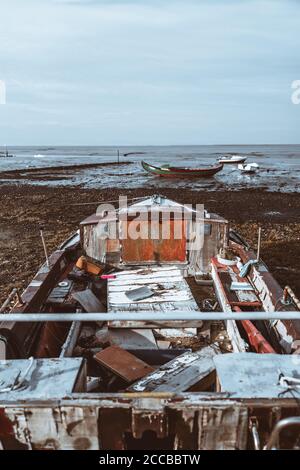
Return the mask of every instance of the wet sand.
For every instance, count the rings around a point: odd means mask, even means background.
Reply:
[[[44,225],[46,242],[50,253],[73,232],[77,230],[79,222],[94,211],[98,205],[85,203],[115,200],[120,194],[135,198],[156,193],[154,189],[117,190],[113,188],[102,190],[64,187],[60,188],[17,185],[1,185],[0,190],[0,302],[4,300],[13,287],[24,289],[44,259],[42,246],[39,234],[39,226]],[[300,297],[300,194],[267,193],[263,190],[223,191],[196,191],[184,189],[164,188],[163,194],[180,202],[188,204],[204,203],[206,208],[227,218],[232,224],[249,242],[255,246],[258,226],[262,224],[263,232],[262,257],[282,286],[289,284]]]
[[[88,169],[92,169],[110,167],[117,167],[124,165],[129,165],[133,162],[123,161],[118,162],[110,162],[94,163],[90,163],[67,165],[61,165],[57,167],[49,166],[39,168],[17,169],[9,170],[0,172],[0,177],[5,179],[30,180],[36,179],[42,181],[48,181],[49,174],[53,176],[54,179],[57,179],[57,175],[64,175],[67,177],[83,170]]]

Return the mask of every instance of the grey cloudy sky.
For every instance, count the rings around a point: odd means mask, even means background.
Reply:
[[[101,145],[130,144],[300,143],[300,107],[291,103],[291,82],[300,78],[300,2],[293,0],[104,0],[0,0],[0,80],[5,80],[7,89],[7,105],[0,105],[0,145],[45,144],[97,144]]]

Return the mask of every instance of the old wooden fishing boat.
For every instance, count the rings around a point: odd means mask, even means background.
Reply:
[[[212,166],[200,168],[189,168],[168,166],[164,166],[158,167],[147,163],[142,160],[141,164],[145,171],[156,176],[164,177],[179,178],[199,178],[203,177],[204,178],[211,177],[222,170],[224,164],[219,164]]]
[[[0,449],[232,449],[299,448],[300,350],[300,303],[289,287],[281,289],[260,257],[260,235],[257,250],[253,250],[220,216],[205,211],[202,206],[185,206],[161,196],[152,196],[127,205],[122,202],[116,209],[110,205],[100,206],[96,213],[81,222],[79,231],[48,257],[44,238],[46,261],[21,296],[14,290],[0,310]]]

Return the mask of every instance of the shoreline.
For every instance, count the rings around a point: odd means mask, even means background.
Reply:
[[[1,184],[0,189],[0,199],[2,203],[0,209],[0,304],[14,287],[24,290],[44,259],[43,250],[39,234],[39,226],[44,225],[44,233],[49,253],[56,249],[71,233],[78,229],[79,222],[95,211],[98,203],[117,199],[119,195],[126,195],[133,198],[160,193],[181,203],[190,204],[203,203],[207,209],[228,219],[232,226],[249,242],[256,247],[258,224],[263,226],[262,257],[282,287],[288,284],[300,295],[299,261],[300,257],[300,193],[289,193],[267,192],[261,189],[245,189],[238,191],[219,190],[215,191],[203,191],[188,189],[167,188],[156,190],[152,188],[124,189],[107,188],[98,190],[78,187],[53,187],[49,185],[40,186],[17,184]]]
[[[0,171],[0,180],[2,176],[3,177],[9,179],[15,179],[16,177],[22,180],[31,179],[31,175],[41,175],[41,181],[45,180],[47,181],[48,174],[43,177],[43,173],[51,172],[54,176],[57,173],[72,171],[80,171],[86,169],[100,168],[103,167],[112,166],[129,165],[133,163],[129,161],[122,161],[118,162],[114,161],[115,162],[89,163],[66,165],[49,166],[41,167],[36,167],[19,169],[7,170]]]

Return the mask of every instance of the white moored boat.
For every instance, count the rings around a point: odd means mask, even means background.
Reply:
[[[247,164],[240,164],[238,165],[238,169],[243,173],[252,174],[256,173],[259,168],[259,165],[256,163],[251,163]]]
[[[247,157],[245,157],[237,155],[232,155],[234,156],[227,156],[219,158],[219,162],[223,164],[231,164],[244,163],[247,159]]]

